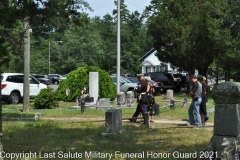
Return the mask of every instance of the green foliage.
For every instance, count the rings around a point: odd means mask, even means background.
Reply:
[[[153,0],[151,5],[146,9],[150,12],[151,10],[150,18],[148,19],[149,23],[149,32],[154,38],[154,46],[158,51],[157,55],[159,59],[165,62],[170,62],[174,66],[180,67],[192,74],[196,68],[204,74],[209,66],[217,56],[221,53],[219,50],[219,42],[221,42],[221,33],[219,27],[222,21],[223,13],[222,7],[224,8],[222,1],[213,1],[209,0],[205,1],[186,1],[182,0],[178,1],[170,0]],[[220,39],[216,39],[217,36]]]
[[[99,96],[103,98],[109,98],[112,100],[116,98],[116,87],[109,75],[107,71],[102,70],[98,67],[94,66],[88,66],[84,67],[80,67],[76,70],[73,71],[68,74],[67,79],[61,80],[58,87],[57,92],[58,97],[60,100],[69,101],[75,101],[78,96],[78,99],[81,95],[81,90],[85,87],[83,86],[88,86],[90,89],[89,82],[89,72],[98,72],[99,74]],[[70,93],[67,97],[66,92],[66,88],[70,88]]]
[[[43,89],[42,89],[38,96],[35,98],[34,103],[34,108],[37,109],[52,109],[56,107],[59,107],[58,101],[56,93],[53,89],[54,88],[47,87],[49,88]]]

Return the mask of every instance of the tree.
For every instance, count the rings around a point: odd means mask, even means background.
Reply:
[[[98,72],[99,74],[99,96],[102,98],[110,98],[110,100],[114,100],[116,97],[116,86],[109,75],[109,73],[104,70],[100,69],[99,67],[93,66],[87,66],[83,67],[80,67],[75,70],[71,71],[68,75],[68,78],[64,80],[61,80],[57,89],[57,94],[59,98],[60,99],[66,101],[75,101],[77,97],[81,96],[81,91],[84,87],[85,86],[92,87],[90,86],[89,85],[89,72]],[[67,97],[66,95],[66,88],[70,88],[71,92]],[[96,101],[95,98],[94,101]]]
[[[183,0],[179,1],[171,0],[152,0],[151,5],[147,7],[145,12],[150,16],[148,20],[149,26],[148,32],[154,37],[154,48],[158,50],[157,56],[161,61],[170,62],[174,66],[180,67],[187,71],[191,74],[194,74],[194,70],[199,69],[201,74],[206,75],[207,70],[208,66],[212,63],[215,57],[219,55],[219,44],[220,30],[219,25],[220,27],[222,13],[220,8],[223,7],[221,1],[209,1],[211,0],[204,1],[200,0],[196,1],[187,1]]]
[[[225,1],[225,6],[221,9],[227,14],[222,18],[222,22],[220,26],[221,30],[221,38],[222,40],[220,44],[219,43],[219,48],[221,48],[221,51],[220,56],[216,57],[215,61],[218,66],[224,69],[225,77],[225,81],[229,81],[233,74],[230,73],[231,71],[234,72],[240,68],[240,65],[239,60],[240,56],[239,51],[240,53],[239,47],[240,43],[239,34],[239,29],[240,19],[239,15],[240,9],[239,11],[240,2],[237,0],[228,0],[230,1]]]
[[[47,39],[51,33],[58,31],[63,34],[56,38],[62,38],[65,28],[76,28],[76,25],[81,26],[88,22],[87,14],[79,12],[85,8],[91,10],[92,10],[88,3],[83,0],[71,0],[73,1],[65,0],[49,0],[45,1],[39,0],[22,0],[14,1],[4,0],[0,2],[0,10],[2,14],[0,22],[1,22],[0,31],[1,33],[0,37],[4,43],[0,44],[0,48],[4,46],[8,48],[9,52],[4,52],[8,55],[7,57],[11,60],[10,64],[6,59],[2,64],[7,71],[16,71],[23,72],[23,62],[22,45],[24,32],[23,28],[19,26],[22,26],[23,20],[28,15],[30,24],[33,29],[33,35],[36,39],[40,36]],[[8,69],[7,65],[12,65],[12,69]],[[10,55],[10,51],[12,52],[12,56]],[[1,50],[5,49],[0,49]]]

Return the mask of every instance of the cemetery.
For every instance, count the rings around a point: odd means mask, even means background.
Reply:
[[[138,117],[138,123],[132,123],[128,120],[135,111],[137,103],[133,92],[122,93],[118,93],[115,101],[112,101],[108,98],[98,98],[98,72],[89,72],[89,93],[90,97],[86,97],[84,102],[77,105],[72,102],[62,102],[60,109],[46,110],[33,110],[29,113],[25,113],[19,112],[18,106],[3,106],[3,151],[6,153],[34,153],[34,159],[39,159],[42,155],[46,158],[69,158],[73,159],[84,158],[116,158],[126,159],[125,158],[135,159],[139,158],[146,159],[151,158],[155,159],[160,157],[170,159],[180,158],[205,159],[214,158],[229,159],[233,159],[238,151],[239,135],[240,131],[239,124],[239,104],[240,88],[238,84],[231,82],[221,83],[213,89],[207,105],[209,116],[209,120],[205,127],[188,127],[186,124],[188,119],[187,110],[191,102],[190,97],[183,93],[175,94],[172,90],[168,90],[164,96],[157,96],[155,97],[159,112],[154,118],[154,122],[150,122],[148,113]],[[22,154],[26,158],[27,154]],[[91,86],[94,86],[94,90]]]

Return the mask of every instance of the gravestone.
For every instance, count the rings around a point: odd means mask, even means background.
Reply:
[[[125,93],[123,92],[119,92],[117,95],[117,104],[120,105],[124,105],[125,103]]]
[[[85,102],[83,99],[80,103],[81,109],[81,113],[86,113],[86,109]]]
[[[103,98],[99,99],[99,107],[110,107],[110,99],[108,98]]]
[[[155,114],[155,115],[159,115],[160,113],[160,105],[156,103],[154,104]]]
[[[240,100],[240,86],[237,84],[233,82],[223,82],[225,83],[221,83],[213,88],[212,93],[212,97],[215,103],[214,129],[214,135],[213,135],[211,140],[206,149],[206,151],[214,153],[216,153],[216,157],[214,157],[222,160],[226,160],[235,159],[235,153],[239,154],[238,153],[237,148],[240,148],[238,144],[239,144],[240,140],[240,108],[239,104]]]
[[[117,134],[115,133],[121,132],[123,131],[122,126],[122,110],[114,109],[112,109],[105,112],[105,126],[106,132],[101,134],[104,136],[107,135]]]
[[[166,98],[169,99],[173,99],[173,91],[174,90],[168,89],[166,94]]]
[[[187,99],[188,98],[184,97],[183,104],[184,107],[188,106],[187,105]]]
[[[87,104],[90,106],[95,105],[97,102],[99,94],[99,73],[97,72],[89,72],[89,93],[90,97],[93,97],[93,100],[96,102],[89,102],[92,104]]]
[[[145,125],[150,128],[150,116],[148,112],[144,113],[143,117],[144,115],[144,125]]]
[[[86,103],[89,103],[94,102],[94,97],[86,97],[85,100]]]
[[[125,97],[125,102],[130,108],[134,102],[134,92],[132,91],[127,91]]]

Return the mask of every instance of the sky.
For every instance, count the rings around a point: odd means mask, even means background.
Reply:
[[[114,5],[114,0],[86,0],[94,11],[95,12],[85,11],[85,12],[89,13],[90,18],[91,17],[100,16],[100,18],[101,18],[108,13],[111,15],[112,15],[112,11],[115,9],[117,9],[117,6]],[[146,6],[150,5],[150,1],[152,0],[124,0],[124,2],[130,12],[133,12],[137,10],[140,13],[142,13]]]

